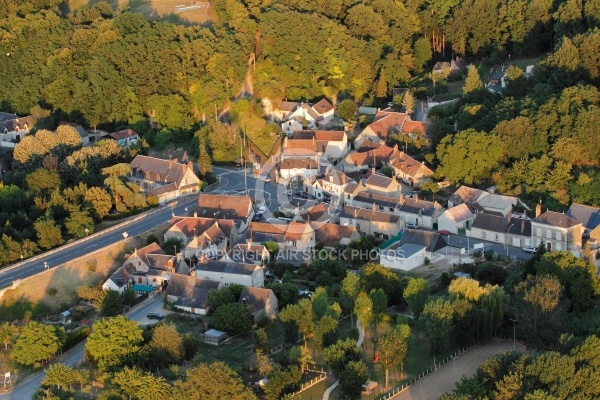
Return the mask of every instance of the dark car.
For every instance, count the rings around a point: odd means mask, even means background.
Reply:
[[[369,170],[365,168],[359,170],[360,174],[366,174]]]
[[[438,231],[439,234],[444,236],[448,236],[451,235],[451,232],[447,230],[442,230]]]
[[[164,317],[165,316],[157,312],[151,312],[147,314],[147,318],[150,319],[162,320]]]
[[[257,222],[261,220],[262,216],[262,214],[260,213],[255,213],[252,219],[255,222]]]

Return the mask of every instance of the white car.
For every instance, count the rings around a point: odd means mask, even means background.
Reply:
[[[406,223],[406,228],[409,229],[418,229],[418,225],[414,223]]]
[[[537,248],[532,246],[530,246],[522,248],[522,252],[529,253],[531,253],[532,254],[537,252]]]
[[[271,178],[267,176],[265,177],[263,177],[262,180],[263,181],[266,183],[270,183],[271,182]]]
[[[285,193],[286,195],[291,196],[292,194],[292,190],[286,190]]]

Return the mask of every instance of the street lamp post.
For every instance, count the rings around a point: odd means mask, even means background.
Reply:
[[[510,322],[511,320],[513,323],[513,351],[516,351],[516,324],[517,320],[515,319],[510,318]]]
[[[46,270],[49,270],[49,264],[48,263],[44,261],[44,266]]]

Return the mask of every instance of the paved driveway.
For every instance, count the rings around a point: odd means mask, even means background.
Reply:
[[[445,393],[454,389],[456,382],[460,381],[462,376],[470,376],[474,374],[479,366],[487,359],[493,355],[509,350],[513,350],[513,342],[507,341],[494,340],[490,342],[482,345],[477,345],[459,356],[455,363],[449,362],[444,365],[420,380],[408,389],[392,398],[396,400],[435,400]],[[525,347],[517,344],[517,350],[525,351]]]

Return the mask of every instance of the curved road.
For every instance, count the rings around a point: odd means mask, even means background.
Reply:
[[[161,224],[169,221],[173,214],[178,215],[185,215],[185,207],[190,213],[196,207],[198,196],[194,195],[188,197],[182,197],[171,205],[162,206],[139,215],[129,220],[84,238],[31,258],[1,270],[0,275],[0,287],[3,287],[18,279],[23,279],[41,272],[46,269],[45,264],[50,268],[55,268],[65,263],[124,239],[124,231],[129,236],[134,236],[148,231]]]

